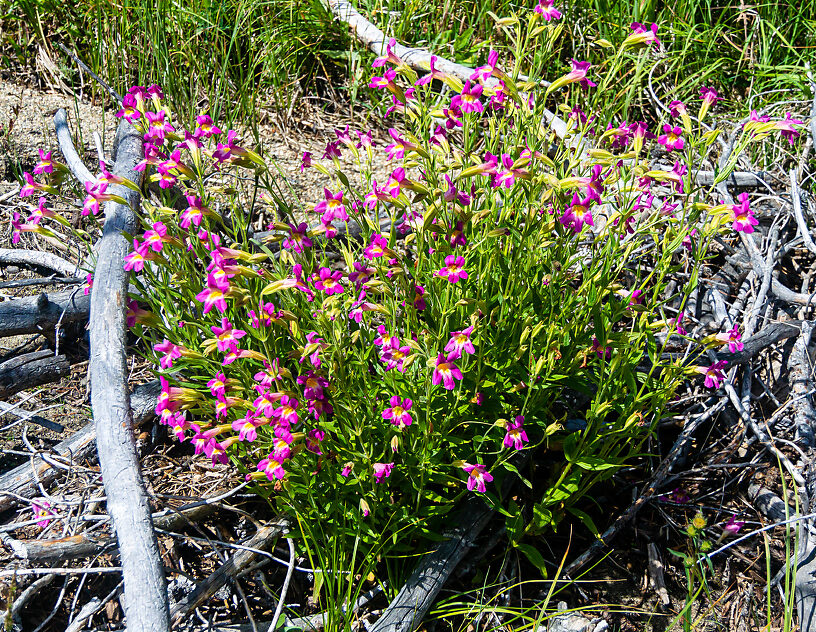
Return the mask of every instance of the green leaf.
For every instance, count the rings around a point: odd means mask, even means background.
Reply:
[[[579,509],[571,507],[566,510],[568,511],[580,519],[581,521],[590,531],[596,538],[601,539],[600,533],[594,522],[589,515],[585,512]]]
[[[544,558],[538,550],[529,544],[515,544],[515,547],[521,551],[525,556],[541,573],[545,579],[548,575]]]
[[[572,460],[573,463],[583,469],[589,471],[599,471],[621,467],[621,464],[611,463],[599,457],[583,456]]]

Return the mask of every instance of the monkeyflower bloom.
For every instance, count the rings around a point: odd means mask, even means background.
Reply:
[[[672,126],[668,124],[663,124],[663,133],[658,138],[658,143],[664,146],[667,151],[681,151],[684,147],[684,140],[681,136],[682,132],[681,128],[677,126]]]
[[[274,454],[270,453],[267,458],[258,462],[257,469],[265,474],[268,480],[271,481],[283,479],[286,473],[281,462],[274,458]]]
[[[319,202],[314,208],[315,212],[321,214],[321,221],[325,226],[335,220],[348,221],[349,217],[343,199],[343,190],[333,193],[324,187],[324,199]]]
[[[747,234],[754,232],[754,227],[759,223],[749,206],[749,199],[747,193],[742,193],[738,196],[739,204],[730,205],[730,209],[733,215],[733,229],[738,232],[743,232]]]
[[[435,363],[435,367],[433,372],[432,381],[433,386],[442,384],[445,389],[452,390],[455,388],[455,379],[462,380],[463,376],[461,371],[454,362],[456,358],[439,353]]]
[[[369,85],[370,88],[379,89],[387,89],[393,92],[399,90],[394,81],[396,78],[396,71],[390,67],[384,72],[383,76],[375,76],[371,78]]]
[[[52,512],[50,503],[45,500],[32,502],[31,508],[35,518],[38,519],[37,526],[41,528],[47,528],[52,520],[57,516]]]
[[[456,224],[451,227],[451,231],[448,237],[448,240],[452,248],[459,246],[463,247],[467,245],[467,239],[464,233],[464,225],[462,221],[457,221]]]
[[[739,326],[735,324],[732,329],[724,333],[720,333],[715,336],[716,340],[722,343],[727,343],[730,352],[735,353],[744,349],[744,344],[741,339],[742,334],[739,331]]]
[[[680,118],[686,131],[691,134],[692,128],[691,120],[684,103],[678,100],[674,100],[669,103],[671,116],[675,118]]]
[[[465,463],[461,468],[469,475],[467,485],[468,490],[480,493],[486,492],[486,483],[493,481],[493,476],[487,472],[487,470],[485,466],[481,464],[469,464]]]
[[[429,84],[433,79],[437,79],[441,81],[449,77],[446,73],[436,70],[435,65],[438,57],[434,55],[431,55],[429,67],[430,72],[422,77],[421,77],[415,82],[415,86],[420,86]]]
[[[483,86],[478,83],[474,84],[468,79],[465,84],[461,93],[453,97],[451,101],[451,107],[456,108],[463,113],[468,113],[473,112],[482,113],[484,108],[480,98],[483,92]]]
[[[695,371],[705,376],[705,386],[708,388],[719,388],[725,378],[725,375],[723,369],[727,364],[727,360],[721,360],[708,367],[696,367]]]
[[[790,144],[794,144],[794,139],[801,134],[792,126],[797,125],[804,125],[803,121],[793,119],[790,112],[787,112],[784,120],[774,122],[774,129],[779,129],[783,137],[787,139]]]
[[[157,354],[163,354],[160,360],[160,367],[163,369],[168,369],[173,367],[174,360],[178,359],[182,357],[182,348],[165,338],[162,343],[155,344],[153,348]]]
[[[451,333],[451,337],[443,351],[448,354],[448,358],[457,359],[461,357],[463,352],[470,354],[475,353],[475,349],[470,339],[470,336],[475,328],[471,326],[461,331],[455,331]]]
[[[52,173],[56,164],[51,157],[51,152],[45,152],[41,149],[38,150],[40,159],[33,169],[33,174],[38,175]]]
[[[603,359],[611,359],[612,350],[612,346],[602,346],[600,342],[593,334],[591,350],[596,354],[598,358]]]
[[[515,417],[515,420],[511,423],[507,425],[506,434],[503,440],[504,447],[513,447],[517,450],[523,449],[525,443],[528,442],[528,438],[524,429],[523,428],[524,416],[520,415]]]
[[[155,222],[150,230],[146,231],[143,236],[145,246],[149,247],[155,252],[161,252],[167,233],[167,227],[161,222]]]
[[[300,402],[296,399],[287,395],[283,395],[280,400],[280,406],[271,411],[273,416],[277,420],[279,424],[287,428],[293,427],[297,425],[299,420],[297,409]]]
[[[124,257],[124,269],[128,271],[141,272],[144,268],[147,261],[156,260],[159,256],[148,247],[147,244],[140,244],[137,238],[133,240],[134,250]]]
[[[384,66],[389,63],[400,65],[404,62],[393,52],[393,48],[397,45],[396,39],[391,37],[386,45],[386,55],[376,58],[371,66],[375,68]]]
[[[230,160],[248,155],[247,150],[239,146],[235,142],[238,133],[233,130],[228,130],[227,135],[227,143],[217,143],[217,147],[212,153],[212,157],[220,164]]]
[[[223,372],[218,372],[215,377],[208,381],[207,385],[212,395],[217,398],[226,396],[226,382],[227,380]]]
[[[328,267],[321,267],[317,275],[315,275],[315,289],[323,291],[329,295],[343,293],[344,289],[339,280],[343,277],[342,272],[338,271],[332,272]]]
[[[289,231],[288,235],[283,241],[283,247],[288,250],[293,250],[297,253],[301,254],[308,248],[313,246],[313,242],[307,235],[308,226],[305,222],[301,222],[297,227],[289,222],[288,227]]]
[[[730,535],[734,535],[738,534],[742,527],[744,526],[745,522],[736,520],[736,515],[732,515],[726,524],[723,528],[724,533]]]
[[[534,12],[541,15],[545,21],[557,20],[561,18],[562,14],[558,9],[554,7],[554,0],[538,0],[538,4],[534,8]]]
[[[252,414],[251,411],[247,411],[245,417],[234,420],[231,425],[233,431],[237,432],[240,441],[254,442],[257,437],[257,428],[265,424],[269,421],[263,417],[257,417]]]
[[[228,290],[228,283],[226,289],[223,285],[218,285],[212,275],[208,275],[207,280],[207,285],[200,293],[196,295],[196,299],[200,302],[204,304],[203,314],[205,315],[215,307],[222,315],[226,310],[227,306],[226,301],[226,294]]]
[[[594,226],[591,208],[592,198],[588,197],[581,199],[577,193],[573,193],[571,204],[563,213],[559,220],[563,225],[571,227],[575,234],[580,233],[584,225]]]
[[[412,400],[408,398],[402,399],[399,396],[395,395],[389,399],[390,406],[382,412],[382,417],[390,421],[394,425],[401,429],[412,424],[412,418],[410,412],[412,405]]]
[[[623,41],[622,48],[629,46],[649,45],[654,44],[657,49],[661,48],[661,43],[657,36],[658,25],[652,22],[651,27],[647,27],[640,23],[635,22],[630,25],[632,33]]]
[[[547,89],[546,94],[548,94],[567,85],[578,82],[580,86],[585,89],[598,85],[587,78],[587,72],[591,65],[589,61],[577,61],[573,59],[571,62],[571,71],[565,75],[553,81]]]
[[[684,311],[680,311],[675,319],[669,321],[675,328],[678,335],[684,336],[689,335],[687,331],[684,327],[682,323],[685,317]]]
[[[372,235],[371,240],[364,250],[364,257],[369,260],[382,257],[385,255],[388,248],[388,240],[380,234],[376,233]]]
[[[498,51],[491,48],[488,55],[488,60],[487,64],[476,68],[469,78],[469,80],[477,82],[482,82],[494,75],[499,76],[503,74],[497,70],[498,58]]]
[[[442,269],[435,273],[435,276],[447,279],[450,283],[455,283],[462,279],[468,279],[468,273],[463,269],[464,263],[464,256],[448,255],[445,259],[445,265]]]
[[[138,109],[139,105],[136,99],[132,93],[127,93],[122,100],[122,108],[114,115],[118,118],[124,118],[131,123],[134,123],[142,116]]]
[[[234,329],[233,326],[226,317],[222,317],[220,327],[214,325],[210,327],[213,333],[216,337],[218,350],[222,352],[227,352],[231,350],[237,351],[237,341],[246,335],[245,331],[238,329]]]
[[[221,134],[222,130],[216,126],[209,115],[204,114],[196,116],[197,127],[193,133],[193,137],[198,138],[204,137],[205,138],[209,138],[215,135]]]
[[[167,134],[175,131],[169,120],[165,120],[166,116],[165,109],[158,112],[151,112],[149,111],[145,113],[148,122],[146,131],[144,137],[144,141],[156,141],[160,144],[164,143]]]
[[[126,312],[126,326],[130,328],[134,326],[138,323],[153,323],[157,322],[157,319],[153,313],[147,310],[140,308],[136,300],[131,300],[128,305]],[[90,281],[92,285],[92,277]]]
[[[417,150],[419,149],[418,145],[403,138],[394,128],[390,128],[388,131],[394,142],[387,145],[385,148],[389,160],[400,159],[404,158],[406,150]]]
[[[713,105],[718,101],[723,100],[722,97],[719,97],[717,91],[713,88],[702,86],[700,90],[701,92],[702,103],[697,117],[702,121],[710,108]]]
[[[380,356],[381,361],[386,363],[386,371],[396,368],[400,372],[404,372],[405,368],[405,362],[410,353],[411,349],[408,345],[401,345],[397,336],[391,336],[390,339],[384,340]]]
[[[53,187],[35,182],[32,175],[28,172],[24,172],[23,177],[26,183],[20,190],[19,197],[23,198],[31,196],[37,191],[42,191],[54,193]]]
[[[374,478],[376,483],[382,483],[384,479],[390,477],[394,464],[392,463],[373,463],[373,472]]]

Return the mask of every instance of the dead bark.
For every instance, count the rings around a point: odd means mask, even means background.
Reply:
[[[173,626],[178,625],[187,614],[196,608],[218,591],[230,578],[234,577],[253,563],[258,554],[251,550],[241,550],[236,553],[207,578],[198,584],[194,590],[181,601],[175,604],[172,609],[171,618]],[[266,526],[260,529],[245,545],[249,549],[264,550],[282,533],[284,525],[280,523]]]
[[[0,265],[15,265],[29,268],[42,269],[42,268],[57,272],[67,277],[73,277],[77,272],[78,266],[51,253],[33,250],[17,249],[0,249]]]
[[[0,476],[0,513],[19,504],[19,498],[31,498],[40,494],[38,482],[46,486],[58,477],[62,470],[48,462],[41,454],[33,457],[32,461],[21,465]],[[79,463],[93,456],[96,436],[96,430],[93,423],[90,423],[69,438],[53,447],[51,453],[67,463],[69,468],[71,463]],[[131,398],[134,424],[136,428],[154,416],[157,398],[160,391],[160,382],[156,380],[137,388]]]
[[[4,398],[23,390],[56,381],[70,374],[70,364],[64,355],[55,356],[50,350],[43,350],[24,354],[0,364],[0,398]]]
[[[129,274],[123,267],[130,245],[126,234],[134,234],[137,225],[134,210],[140,203],[140,193],[116,184],[112,191],[127,201],[127,205],[111,201],[105,205],[106,218],[100,243],[91,296],[89,373],[91,388],[91,401],[97,434],[97,449],[107,501],[107,507],[117,538],[123,571],[126,627],[129,632],[159,632],[170,630],[166,582],[136,448],[127,379],[126,327],[125,320]],[[126,132],[119,144],[114,173],[135,182],[141,182],[141,174],[135,168],[143,154],[143,137],[125,120],[120,123]]]
[[[67,120],[67,115],[65,110],[60,108],[54,116],[54,122],[58,143],[62,154],[70,171],[81,184],[88,182],[94,182],[96,178],[85,165],[78,154],[74,146]]]
[[[53,337],[51,333],[58,323],[67,324],[87,320],[90,307],[90,296],[84,294],[80,288],[54,293],[42,293],[37,296],[9,300],[0,303],[0,337],[47,332]]]

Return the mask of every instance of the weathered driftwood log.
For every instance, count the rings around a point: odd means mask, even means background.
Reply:
[[[0,476],[0,512],[16,506],[20,501],[18,497],[31,498],[40,494],[37,482],[47,485],[55,480],[62,470],[38,455],[34,457],[32,462],[25,463]],[[92,456],[95,447],[96,431],[93,423],[90,423],[69,438],[53,447],[51,453],[70,463],[79,463]],[[156,380],[137,388],[131,398],[131,406],[133,413],[134,425],[139,426],[154,416],[157,398],[160,392],[160,382]]]
[[[74,536],[56,539],[42,540],[23,540],[7,539],[5,543],[12,551],[16,557],[31,562],[60,562],[68,560],[99,555],[104,549],[115,546],[116,542],[114,537],[101,537],[94,534],[81,533]],[[215,506],[211,504],[202,504],[187,509],[181,508],[177,512],[154,515],[153,521],[156,528],[168,530],[177,529],[189,523],[200,519],[215,511]]]
[[[15,265],[30,268],[42,269],[43,268],[57,272],[67,277],[72,277],[77,273],[78,267],[74,264],[59,257],[51,253],[33,250],[17,249],[0,249],[0,265]]]
[[[56,381],[70,374],[70,364],[64,355],[55,356],[50,350],[43,350],[24,354],[0,364],[0,398],[4,398],[23,390]]]
[[[51,421],[31,412],[20,409],[18,405],[14,405],[4,402],[0,402],[0,417],[7,415],[44,427],[57,433],[64,433],[64,426],[58,423]]]
[[[223,564],[206,579],[199,583],[193,591],[179,602],[173,605],[171,616],[173,626],[178,625],[187,614],[196,608],[218,591],[228,580],[247,568],[253,563],[258,554],[251,550],[240,550]],[[262,527],[245,545],[248,549],[265,550],[282,532],[286,524],[282,522]]]
[[[37,296],[27,297],[0,302],[0,337],[53,331],[58,322],[63,325],[86,320],[89,313],[90,297],[78,288],[61,292],[51,293],[42,293]]]
[[[127,379],[126,327],[125,323],[129,273],[123,267],[130,245],[126,234],[134,234],[137,225],[134,211],[140,204],[140,192],[116,184],[112,190],[129,204],[110,201],[105,206],[106,219],[99,247],[91,295],[89,371],[92,409],[97,433],[97,448],[107,500],[107,508],[116,534],[123,572],[126,628],[130,632],[159,632],[169,630],[169,612],[165,577],[144,483],[141,474],[135,440]],[[126,131],[119,143],[114,173],[135,182],[141,182],[141,173],[135,168],[143,156],[143,137],[124,119],[120,124]]]
[[[96,178],[84,164],[74,147],[70,130],[68,126],[66,111],[61,108],[54,114],[54,121],[55,129],[59,146],[68,167],[71,172],[80,183],[84,185],[85,182],[94,182]]]
[[[457,525],[448,535],[448,539],[440,543],[431,553],[424,555],[408,580],[374,626],[371,632],[409,632],[419,626],[434,600],[455,568],[465,555],[474,545],[475,539],[487,524],[494,513],[479,497],[470,496],[461,508]]]

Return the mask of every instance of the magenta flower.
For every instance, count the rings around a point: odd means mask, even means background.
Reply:
[[[675,100],[669,103],[670,111],[671,115],[676,118],[682,117],[687,115],[687,111],[684,103],[678,100]]]
[[[705,376],[705,381],[704,383],[707,388],[719,388],[725,378],[725,375],[723,369],[727,364],[727,360],[721,360],[708,367],[697,366],[695,371]]]
[[[343,277],[342,272],[338,271],[332,272],[328,267],[321,267],[318,273],[315,277],[315,289],[323,291],[330,295],[343,293],[344,289],[339,280]]]
[[[162,343],[155,344],[153,348],[157,354],[164,354],[160,359],[160,367],[163,369],[168,369],[173,367],[174,360],[181,358],[182,354],[181,347],[171,342],[166,338],[165,338]]]
[[[388,160],[400,159],[404,158],[406,149],[407,151],[418,149],[418,145],[407,140],[400,135],[395,128],[390,128],[388,132],[394,142],[389,144],[385,148],[387,154]]]
[[[313,429],[308,432],[306,439],[305,446],[307,450],[317,455],[322,455],[321,442],[325,437],[325,431],[318,429]]]
[[[392,91],[398,90],[394,81],[396,77],[396,71],[390,67],[384,72],[383,76],[375,76],[371,78],[369,85],[370,88],[379,89],[388,89]]]
[[[475,464],[471,465],[466,463],[461,467],[469,476],[467,483],[468,490],[480,493],[486,492],[486,483],[491,482],[493,479],[492,475],[488,473],[486,467],[481,464]]]
[[[426,302],[424,298],[425,290],[424,286],[416,285],[414,287],[414,295],[413,304],[414,308],[420,311],[424,310],[427,306]]]
[[[313,243],[311,239],[307,235],[308,228],[306,222],[302,222],[296,227],[290,223],[288,236],[283,241],[283,247],[288,250],[290,249],[300,254],[304,252],[306,248],[312,247]]]
[[[169,121],[165,121],[166,113],[163,109],[156,113],[148,111],[146,115],[148,122],[147,129],[143,138],[147,141],[156,141],[161,145],[164,141],[167,134],[176,131]]]
[[[600,342],[594,334],[592,338],[592,343],[591,350],[596,354],[598,358],[605,359],[611,358],[612,350],[612,346],[602,346]]]
[[[140,244],[138,240],[134,238],[134,250],[124,257],[124,269],[129,271],[140,272],[142,271],[147,261],[155,259],[155,254],[148,248],[146,244]]]
[[[209,115],[203,114],[196,117],[196,121],[197,125],[196,129],[193,133],[193,137],[198,138],[204,137],[205,138],[209,138],[215,135],[221,134],[222,130],[216,126]]]
[[[535,12],[541,15],[546,21],[557,20],[561,18],[562,14],[558,9],[554,7],[554,0],[538,0],[538,3],[534,9]]]
[[[675,319],[669,322],[674,325],[676,331],[679,335],[684,336],[688,335],[687,330],[683,326],[682,322],[683,322],[685,316],[684,311],[680,311]]]
[[[470,354],[475,353],[475,349],[470,339],[470,337],[475,327],[471,326],[462,331],[455,331],[451,333],[451,337],[444,349],[444,351],[448,354],[448,358],[457,359],[461,357],[463,352]]]
[[[325,398],[325,390],[329,385],[328,381],[325,377],[321,376],[310,370],[304,375],[297,376],[296,382],[304,387],[304,398],[311,400],[321,400]]]
[[[790,144],[794,144],[794,139],[801,134],[792,126],[797,125],[804,125],[803,121],[791,118],[791,113],[787,112],[784,120],[774,122],[774,128],[780,130],[783,137],[787,139]]]
[[[272,413],[280,425],[288,428],[296,426],[299,420],[297,409],[299,405],[298,400],[285,394],[280,400],[280,406],[274,409]]]
[[[432,378],[432,385],[443,385],[446,390],[453,390],[455,387],[455,379],[462,380],[463,378],[461,371],[454,362],[455,358],[448,356],[447,359],[443,353],[439,353],[436,362]]]
[[[141,115],[138,109],[138,104],[136,99],[133,94],[129,93],[122,98],[122,108],[114,115],[118,118],[124,118],[131,123],[133,123],[139,119]]]
[[[339,147],[339,142],[335,141],[328,141],[321,159],[327,159],[340,158],[342,154]]]
[[[737,324],[732,329],[724,333],[717,334],[716,337],[717,341],[728,345],[729,350],[731,353],[735,353],[744,349],[744,344],[741,339],[742,335]]]
[[[450,283],[455,283],[462,279],[467,279],[469,274],[463,269],[464,263],[464,256],[448,255],[445,259],[445,267],[435,273],[436,276],[447,279]]]
[[[226,300],[226,291],[223,287],[219,287],[212,282],[212,275],[208,276],[207,285],[200,293],[196,295],[196,299],[200,302],[204,304],[203,314],[207,314],[214,307],[221,313],[225,312],[227,308]]]
[[[19,195],[22,198],[28,197],[32,195],[37,191],[41,191],[46,190],[47,186],[34,181],[33,177],[29,172],[24,172],[23,177],[26,183],[21,189]]]
[[[207,385],[212,395],[217,398],[221,397],[225,397],[226,391],[226,378],[224,372],[219,372],[215,377],[208,381]]]
[[[451,107],[457,109],[463,113],[469,113],[473,112],[482,113],[484,109],[480,97],[482,96],[483,86],[479,83],[474,84],[468,79],[463,88],[461,93],[453,97],[451,101]]]
[[[396,368],[400,372],[404,372],[405,369],[404,364],[406,359],[409,355],[411,350],[410,346],[406,345],[401,346],[397,336],[391,336],[390,339],[383,341],[383,345],[380,354],[380,358],[382,362],[386,363],[386,371]]]
[[[373,473],[376,483],[382,483],[384,479],[390,477],[394,464],[392,463],[373,463]]]
[[[630,25],[633,32],[624,41],[623,46],[632,45],[647,45],[654,44],[656,48],[660,48],[661,43],[657,36],[658,24],[652,23],[650,28],[640,23],[635,22]]]
[[[233,431],[238,433],[239,441],[245,441],[252,442],[256,440],[258,427],[265,424],[268,420],[263,417],[257,417],[252,414],[251,411],[247,411],[245,417],[234,420],[231,425]]]
[[[349,217],[343,200],[343,190],[333,193],[324,187],[324,199],[317,204],[313,210],[317,213],[322,214],[321,221],[325,226],[335,220],[348,221]]]
[[[373,260],[375,258],[379,258],[384,256],[388,247],[388,240],[380,234],[373,234],[371,240],[364,250],[364,257],[369,260]]]
[[[497,73],[496,69],[498,62],[498,51],[491,48],[489,52],[487,64],[476,68],[469,78],[471,81],[482,82]]]
[[[732,515],[726,524],[723,528],[724,533],[728,534],[732,536],[738,534],[742,527],[744,526],[745,522],[736,520],[736,515]]]
[[[506,434],[503,440],[504,447],[513,447],[517,450],[523,449],[525,443],[529,441],[523,426],[524,416],[518,415],[512,423],[508,424],[506,430]]]
[[[386,55],[376,58],[372,65],[375,68],[385,66],[388,62],[399,66],[403,61],[393,52],[393,48],[397,45],[396,39],[391,37],[386,45]]]
[[[667,151],[681,151],[684,147],[684,140],[681,136],[682,132],[681,128],[677,126],[672,126],[668,124],[663,124],[663,134],[658,137],[658,143],[664,146]]]
[[[374,143],[372,137],[372,131],[370,130],[365,133],[359,130],[354,130],[358,137],[358,142],[354,145],[358,149],[363,148],[367,149],[373,147]]]
[[[383,411],[382,416],[385,419],[390,420],[391,423],[399,428],[403,428],[412,425],[412,418],[409,412],[412,406],[412,400],[408,398],[402,399],[399,396],[395,395],[389,399],[390,406]]]
[[[302,157],[300,167],[300,172],[303,173],[305,169],[312,166],[312,153],[304,150]]]
[[[275,459],[273,454],[269,454],[268,458],[261,460],[257,465],[257,469],[265,473],[269,481],[278,480],[283,479],[286,473],[281,462]]]
[[[596,86],[596,84],[587,78],[587,72],[591,65],[589,61],[577,61],[573,59],[571,62],[571,71],[565,75],[553,81],[547,89],[548,94],[553,91],[560,88],[573,83],[578,83],[581,87],[585,89]]]
[[[38,518],[37,527],[44,528],[48,527],[52,519],[53,519],[57,516],[52,512],[50,503],[45,500],[32,502],[31,508],[35,518]]]
[[[565,210],[559,220],[563,225],[571,227],[575,234],[580,233],[584,225],[594,226],[591,208],[592,198],[588,197],[581,199],[577,193],[573,193],[573,195],[570,206]]]
[[[269,456],[278,462],[283,463],[287,459],[291,457],[292,452],[291,445],[294,439],[290,431],[286,428],[281,426],[277,426],[274,431],[275,437],[273,444],[273,453]]]
[[[429,84],[434,79],[442,80],[448,77],[446,73],[436,70],[435,65],[438,57],[432,54],[429,66],[430,72],[422,77],[421,77],[415,82],[415,86],[420,86]]]
[[[216,337],[218,350],[222,352],[227,352],[230,350],[237,351],[237,341],[246,335],[245,331],[238,329],[234,329],[233,326],[226,317],[222,317],[220,327],[214,325],[210,327]]]
[[[759,223],[749,206],[749,198],[747,193],[741,193],[738,197],[739,203],[730,207],[733,214],[733,229],[738,232],[743,232],[747,234],[754,232],[754,227]]]
[[[383,189],[392,199],[398,198],[400,194],[402,186],[410,183],[405,174],[405,170],[402,166],[393,171],[389,178],[389,180]]]
[[[47,173],[52,173],[54,168],[54,163],[51,157],[51,152],[45,152],[40,148],[39,151],[40,161],[34,166],[33,173],[36,175]]]
[[[721,97],[719,97],[717,91],[713,88],[702,86],[700,89],[702,101],[710,107],[718,101],[724,99]]]

